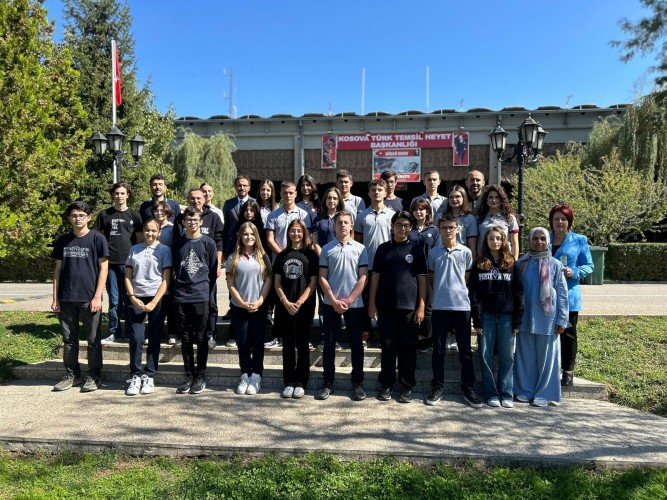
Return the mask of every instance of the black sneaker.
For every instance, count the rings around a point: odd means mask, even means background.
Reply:
[[[564,387],[569,387],[573,385],[573,374],[564,372],[561,381],[561,386]]]
[[[97,390],[101,384],[99,378],[95,378],[91,376],[87,376],[85,380],[81,389],[81,392],[92,392]]]
[[[333,393],[333,389],[332,388],[327,386],[323,386],[318,392],[315,396],[315,399],[320,400],[325,400]]]
[[[433,388],[425,400],[425,404],[428,405],[432,406],[436,405],[437,402],[440,401],[443,395],[443,391],[442,388]]]
[[[190,389],[190,394],[199,394],[203,392],[203,391],[206,387],[206,382],[204,378],[202,377],[197,377],[192,385]]]
[[[387,387],[383,388],[382,388],[378,395],[377,399],[381,401],[389,401],[391,400],[392,392],[391,388]]]
[[[366,394],[361,384],[360,384],[356,386],[355,387],[353,391],[353,399],[356,401],[361,401],[365,399],[366,398]]]
[[[481,408],[483,405],[482,401],[476,393],[472,387],[466,387],[461,390],[462,397],[466,403],[470,406],[474,408]]]
[[[53,391],[64,391],[69,389],[74,386],[79,386],[84,382],[80,376],[76,376],[68,374],[64,376],[64,378],[54,386]]]
[[[404,403],[408,403],[412,402],[413,398],[412,389],[410,388],[404,388],[401,393],[399,398],[399,402]]]
[[[191,375],[186,375],[186,377],[184,381],[178,386],[176,391],[178,394],[182,394],[189,393],[193,384],[193,376]]]

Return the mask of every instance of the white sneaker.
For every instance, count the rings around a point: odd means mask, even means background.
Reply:
[[[546,399],[538,397],[534,398],[532,402],[531,401],[532,406],[539,407],[543,407],[547,406],[548,403],[547,403]]]
[[[281,397],[284,398],[292,398],[294,394],[295,388],[292,386],[286,386],[282,392]]]
[[[492,397],[487,400],[487,404],[489,407],[493,407],[496,408],[501,406],[501,403],[498,397]]]
[[[250,378],[246,392],[246,394],[251,395],[255,395],[260,390],[261,380],[261,376],[257,374],[253,374]]]
[[[294,388],[293,396],[291,396],[295,399],[300,399],[304,397],[305,393],[305,391],[303,387],[300,387],[298,386]]]
[[[501,401],[501,406],[505,408],[513,408],[513,401],[509,398],[502,398]]]
[[[520,394],[518,395],[516,395],[515,398],[518,402],[523,403],[530,403],[530,398],[527,397],[527,396]]]
[[[154,391],[154,379],[145,374],[143,375],[142,376],[142,383],[141,387],[140,394],[144,395],[153,393]]]
[[[248,375],[244,373],[241,378],[241,380],[236,390],[236,393],[240,395],[245,395],[247,391],[249,384],[249,379]]]
[[[139,394],[141,386],[141,378],[137,375],[133,375],[125,392],[126,395],[130,396],[134,396]]]
[[[446,343],[446,348],[449,350],[458,351],[458,345],[457,345],[455,337],[451,335],[448,335]]]

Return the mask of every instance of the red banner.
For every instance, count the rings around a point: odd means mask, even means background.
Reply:
[[[451,148],[453,145],[453,133],[444,131],[431,131],[423,132],[418,132],[375,133],[361,134],[337,134],[337,150],[391,149],[392,148]]]

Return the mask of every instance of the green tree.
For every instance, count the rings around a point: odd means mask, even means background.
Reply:
[[[180,130],[184,138],[175,148],[173,154],[173,166],[176,178],[176,185],[180,190],[183,197],[190,188],[198,186],[205,181],[213,187],[218,199],[225,199],[234,195],[233,181],[236,175],[236,167],[233,161],[232,154],[236,149],[236,145],[232,136],[224,133],[220,133],[208,138],[202,137],[189,131]]]
[[[0,3],[0,131],[0,243],[0,256],[3,260],[2,266],[17,266],[45,255],[62,222],[63,206],[77,197],[80,186],[85,177],[85,138],[89,133],[85,121],[86,116],[77,92],[78,74],[72,65],[69,51],[54,44],[52,40],[52,28],[47,21],[46,12],[37,0],[5,0]]]
[[[552,206],[558,203],[566,202],[572,206],[575,212],[575,230],[587,236],[594,244],[605,245],[612,242],[634,240],[642,237],[644,232],[655,227],[662,219],[667,210],[667,187],[653,183],[643,174],[621,159],[616,149],[608,156],[602,157],[599,165],[586,164],[586,147],[581,145],[570,145],[568,152],[544,159],[537,166],[526,169],[524,181],[526,229],[538,226],[548,226],[547,216]]]
[[[121,178],[133,185],[133,199],[130,204],[136,207],[141,201],[150,197],[148,181],[152,173],[161,172],[169,180],[173,179],[173,172],[170,165],[171,149],[174,138],[174,114],[171,110],[164,115],[160,114],[155,107],[149,83],[139,89],[136,74],[136,63],[134,49],[134,40],[131,33],[132,19],[127,3],[114,0],[65,0],[65,30],[64,45],[71,50],[75,66],[79,71],[79,93],[88,117],[89,129],[104,133],[111,128],[112,103],[111,90],[111,40],[115,39],[119,49],[122,83],[122,102],[117,111],[117,125],[126,136],[126,158],[129,158],[129,139],[139,132],[146,141],[144,156],[137,167],[122,169]],[[112,181],[112,158],[110,154],[101,159],[90,153],[86,166],[89,175],[84,197],[99,210],[110,203],[108,189]]]
[[[655,81],[659,85],[667,84],[667,0],[640,0],[644,6],[652,11],[650,16],[644,17],[634,24],[625,17],[619,22],[623,31],[630,35],[630,39],[623,41],[612,41],[610,45],[622,48],[623,52],[620,60],[627,62],[639,54],[644,55],[649,54],[655,51],[658,58],[658,63],[650,69],[659,74]]]

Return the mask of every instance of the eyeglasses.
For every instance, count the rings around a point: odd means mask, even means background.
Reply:
[[[448,232],[452,232],[454,231],[459,227],[457,226],[443,226],[445,227],[440,227],[440,231],[441,230]]]
[[[89,217],[88,216],[87,214],[72,214],[68,217],[73,220],[83,220]]]
[[[401,224],[397,223],[393,225],[398,229],[405,230],[410,230],[411,228],[411,224],[407,223],[405,223]]]

